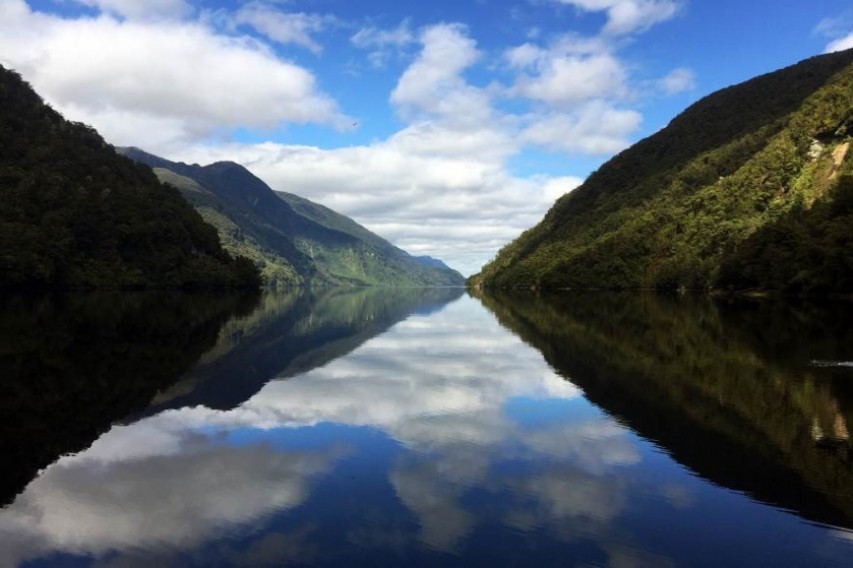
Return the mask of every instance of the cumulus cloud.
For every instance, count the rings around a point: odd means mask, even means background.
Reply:
[[[607,16],[607,21],[602,31],[605,35],[622,35],[645,31],[656,24],[669,20],[676,15],[679,9],[679,4],[671,0],[552,0],[564,5],[570,5],[587,12],[605,12]]]
[[[437,256],[464,273],[473,273],[501,246],[538,221],[552,203],[542,188],[550,178],[521,178],[510,174],[503,165],[504,158],[516,151],[518,140],[498,128],[464,132],[432,123],[417,123],[386,140],[369,145],[327,150],[311,147],[278,144],[236,145],[191,149],[178,156],[184,161],[202,163],[228,159],[242,163],[277,190],[289,191],[319,202],[347,215],[408,251]]]
[[[603,102],[591,102],[570,113],[556,113],[544,115],[526,129],[523,134],[525,140],[547,148],[568,153],[605,154],[618,152],[629,145],[629,137],[640,125],[642,117],[637,111],[614,108]]]
[[[467,34],[463,26],[452,24],[441,24],[425,29],[421,36],[422,50],[415,61],[405,70],[391,94],[390,101],[400,109],[404,116],[411,120],[420,117],[438,117],[450,123],[480,123],[489,118],[491,105],[487,94],[482,90],[468,84],[462,76],[463,72],[477,62],[480,56],[475,43]]]
[[[262,2],[250,2],[240,8],[234,16],[234,22],[239,25],[248,25],[272,41],[282,44],[295,44],[304,47],[317,54],[322,53],[322,46],[312,37],[313,33],[320,32],[336,21],[334,17],[316,14],[298,13],[289,13],[282,10],[277,6]]]
[[[611,45],[600,38],[590,38],[566,34],[546,47],[541,47],[528,43],[508,50],[504,55],[511,68],[518,72],[513,86],[509,90],[510,95],[544,103],[550,108],[564,110],[574,109],[586,101],[624,98],[628,93],[628,75],[621,61],[613,54]]]
[[[72,119],[94,125],[111,144],[138,146],[167,158],[202,163],[229,159],[247,166],[274,188],[294,192],[344,213],[412,253],[436,255],[467,274],[474,273],[503,245],[542,218],[561,182],[535,172],[513,173],[510,159],[530,146],[550,152],[602,155],[624,148],[640,121],[638,113],[623,107],[631,95],[627,70],[615,53],[613,39],[603,36],[588,38],[567,34],[541,46],[532,41],[504,53],[511,84],[477,85],[471,78],[489,62],[464,24],[444,23],[413,30],[408,20],[391,29],[363,27],[349,37],[352,46],[368,51],[368,59],[380,67],[393,55],[418,49],[388,95],[389,108],[403,120],[402,128],[364,145],[326,149],[274,142],[255,144],[224,143],[233,134],[246,131],[276,139],[288,124],[315,124],[347,131],[354,123],[322,89],[312,71],[280,56],[280,44],[300,46],[319,54],[321,31],[345,29],[334,17],[285,11],[278,2],[256,0],[235,8],[201,13],[187,12],[184,0],[158,0],[153,4],[105,0],[84,0],[103,12],[95,17],[68,18],[31,10],[24,0],[0,2],[0,62],[16,69],[56,108]],[[600,9],[620,13],[616,1]],[[131,12],[144,4],[148,12]],[[643,14],[652,9],[641,1]]]
[[[535,71],[533,75],[522,75],[515,84],[514,92],[520,96],[545,102],[555,108],[568,108],[585,101],[603,96],[607,97],[624,93],[625,89],[626,75],[620,62],[613,55],[603,53],[587,56],[550,55],[539,59],[533,66]]]
[[[828,53],[842,51],[853,48],[853,32],[850,32],[849,34],[843,37],[836,39],[829,43],[825,49],[825,53]]]
[[[275,189],[293,192],[324,204],[354,219],[411,253],[436,255],[464,273],[474,273],[504,244],[538,221],[552,203],[544,185],[550,177],[515,177],[505,168],[507,159],[521,150],[524,141],[518,134],[517,120],[494,110],[491,92],[468,83],[463,74],[480,59],[480,52],[463,26],[441,24],[420,30],[421,51],[402,74],[389,100],[410,123],[384,140],[367,145],[330,149],[272,143],[253,145],[238,144],[188,149],[175,156],[183,161],[203,163],[229,159],[245,165]]]
[[[144,1],[134,0],[73,0],[71,1],[129,19],[158,19],[184,16],[194,11],[193,7],[184,0],[148,0]]]
[[[106,16],[68,20],[30,11],[25,2],[9,0],[0,19],[0,55],[3,64],[17,69],[45,98],[72,119],[90,121],[112,143],[122,145],[146,145],[156,151],[196,142],[219,130],[243,127],[273,128],[286,123],[319,123],[342,127],[349,122],[332,99],[319,90],[312,72],[277,57],[271,50],[252,38],[223,35],[200,23],[172,21],[165,22],[121,21]]]
[[[660,80],[660,86],[666,94],[672,95],[691,90],[695,88],[695,74],[692,70],[685,68],[678,68],[673,70]]]
[[[383,67],[392,55],[417,41],[415,34],[411,29],[409,20],[404,20],[394,29],[382,29],[372,26],[364,27],[358,30],[349,40],[356,48],[369,50],[368,59],[374,67]]]
[[[832,41],[825,47],[824,53],[828,53],[842,51],[853,48],[853,30],[853,12],[849,11],[836,17],[826,18],[820,21],[813,31],[813,33],[824,37]]]

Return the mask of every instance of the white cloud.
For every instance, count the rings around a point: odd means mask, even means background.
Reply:
[[[559,38],[545,49],[528,43],[506,51],[505,57],[512,68],[519,72],[514,84],[509,91],[511,95],[545,103],[550,107],[564,110],[575,108],[580,104],[595,99],[611,99],[625,97],[628,93],[627,81],[629,77],[622,64],[611,51],[611,46],[599,38],[587,38],[568,34]]]
[[[643,117],[637,112],[632,110],[616,109],[603,102],[597,101],[583,106],[574,112],[543,115],[526,129],[523,134],[524,140],[553,150],[569,153],[600,154],[612,154],[629,146],[629,136],[638,129]]]
[[[360,29],[349,39],[356,48],[370,50],[368,57],[373,67],[383,67],[393,54],[416,42],[416,37],[411,29],[409,20],[404,20],[397,28],[386,30],[371,26]]]
[[[473,84],[467,76],[483,70],[486,57],[463,24],[443,23],[413,31],[408,20],[391,29],[363,28],[349,38],[353,46],[368,50],[376,65],[412,46],[420,48],[389,94],[389,106],[406,124],[399,130],[365,145],[324,149],[281,143],[241,144],[220,142],[234,131],[247,130],[277,136],[290,123],[313,123],[347,130],[353,123],[321,89],[312,71],[278,56],[274,43],[295,44],[319,52],[318,32],[340,23],[323,16],[288,13],[272,2],[251,2],[234,10],[199,13],[195,19],[120,19],[110,15],[72,19],[32,11],[20,0],[0,3],[0,61],[18,70],[52,105],[72,119],[93,125],[114,145],[135,145],[170,159],[207,163],[218,159],[241,162],[276,189],[292,191],[346,214],[408,251],[439,257],[466,274],[475,273],[504,244],[540,220],[563,183],[532,171],[517,176],[509,169],[509,159],[531,145],[551,152],[601,155],[624,148],[639,123],[639,113],[619,107],[630,95],[628,72],[613,51],[613,39],[564,35],[546,45],[524,44],[504,53],[515,78],[511,86]],[[503,105],[499,97],[510,97],[512,105]]]
[[[668,20],[675,16],[679,9],[679,4],[671,0],[552,0],[565,5],[571,5],[581,10],[589,12],[607,12],[607,22],[602,31],[606,35],[622,35],[642,32],[657,24]]]
[[[319,202],[349,216],[409,252],[437,256],[467,275],[476,272],[501,246],[540,220],[551,204],[550,192],[545,190],[548,176],[521,178],[512,175],[505,166],[507,159],[521,150],[524,141],[519,135],[520,119],[498,113],[492,105],[492,93],[468,83],[463,74],[481,58],[475,43],[461,26],[441,24],[420,31],[421,51],[401,76],[390,100],[411,123],[386,139],[371,144],[329,150],[284,144],[234,145],[189,149],[172,158],[201,163],[230,159],[242,163],[275,189],[293,192]]]
[[[516,151],[518,141],[500,128],[462,131],[433,123],[416,123],[386,140],[369,145],[329,150],[269,143],[258,145],[231,145],[187,150],[176,158],[189,162],[208,163],[226,158],[243,164],[275,189],[293,192],[324,204],[347,215],[408,251],[436,256],[466,274],[474,273],[504,244],[538,221],[552,203],[543,189],[549,178],[520,178],[512,176],[503,165],[505,158]]]
[[[549,200],[554,201],[566,194],[575,189],[583,183],[583,179],[575,177],[570,176],[566,177],[554,178],[545,183],[544,190],[546,196]]]
[[[184,0],[72,0],[73,1],[112,14],[131,19],[158,19],[184,16],[194,11],[192,6]]]
[[[825,53],[828,53],[842,51],[853,48],[853,32],[851,32],[847,35],[839,38],[829,43],[825,49]]]
[[[234,23],[250,26],[263,35],[275,42],[282,44],[294,44],[303,46],[318,55],[322,50],[322,46],[313,38],[311,34],[322,31],[335,21],[333,17],[316,14],[296,13],[288,13],[273,5],[262,2],[250,2],[240,8],[234,16]]]
[[[594,98],[618,95],[625,92],[626,76],[621,64],[616,58],[608,54],[599,54],[586,57],[556,56],[544,58],[535,65],[537,74],[533,76],[524,75],[518,79],[514,88],[515,93],[524,97],[545,102],[556,108],[566,108]]]
[[[312,72],[277,57],[272,51],[254,39],[222,35],[199,23],[118,21],[108,16],[70,20],[31,12],[23,2],[4,3],[0,26],[0,61],[20,72],[41,95],[71,119],[91,122],[112,144],[148,145],[154,152],[195,142],[223,129],[243,127],[270,129],[289,122],[330,124],[342,127],[349,123],[333,100],[319,90]],[[153,131],[163,125],[165,132]]]
[[[695,80],[695,74],[692,70],[685,68],[676,68],[660,80],[660,86],[667,94],[672,95],[683,92],[692,90],[696,87]]]
[[[480,56],[475,43],[467,34],[464,26],[452,24],[441,24],[424,29],[421,35],[422,50],[415,61],[403,73],[390,97],[391,102],[400,109],[404,117],[414,120],[420,117],[437,117],[451,123],[469,125],[473,123],[481,124],[491,116],[491,106],[488,95],[482,90],[468,84],[462,76],[463,72],[477,62]]]

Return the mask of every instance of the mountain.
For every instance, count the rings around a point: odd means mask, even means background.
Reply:
[[[150,171],[117,154],[91,127],[67,121],[42,100],[18,74],[0,66],[0,286],[69,288],[86,287],[259,287],[258,271],[247,259],[234,259],[222,249],[215,230],[173,189],[164,187]]]
[[[260,265],[264,279],[272,286],[287,286],[314,283],[397,286],[444,286],[465,284],[462,275],[446,266],[425,265],[410,255],[350,219],[328,208],[293,194],[274,191],[243,167],[233,162],[220,162],[205,166],[172,162],[135,148],[124,148],[119,151],[130,158],[153,168],[160,179],[178,187],[205,219],[216,227],[227,250],[247,256]]]
[[[853,129],[853,50],[820,56],[717,92],[692,105],[665,128],[612,158],[576,189],[558,200],[540,223],[507,246],[469,282],[473,285],[498,288],[683,288],[773,289],[800,293],[851,292],[853,286],[853,163],[849,151]]]
[[[441,268],[450,269],[444,262],[439,259],[426,255],[414,257],[417,261],[426,266],[438,267]]]

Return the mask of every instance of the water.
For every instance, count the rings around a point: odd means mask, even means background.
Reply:
[[[8,456],[0,482],[0,566],[420,565],[745,566],[850,566],[853,549],[853,465],[849,429],[853,415],[853,310],[845,304],[724,303],[696,297],[669,298],[637,294],[498,295],[472,299],[458,290],[405,290],[296,291],[257,299],[139,294],[9,301],[0,314],[4,367],[2,451]]]

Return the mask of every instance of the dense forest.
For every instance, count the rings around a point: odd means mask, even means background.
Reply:
[[[117,154],[92,127],[67,121],[42,100],[16,72],[0,67],[0,286],[60,288],[174,288],[259,287],[258,269],[246,258],[234,258],[221,247],[216,231],[173,188],[162,186],[150,169]]]
[[[853,131],[853,50],[816,57],[713,94],[692,105],[665,128],[612,158],[575,190],[559,199],[539,224],[502,249],[470,282],[474,285],[499,288],[679,288],[768,289],[797,293],[853,292],[853,234],[848,230],[853,219],[853,161],[849,152]]]
[[[160,179],[176,186],[210,224],[215,226],[226,250],[252,259],[261,269],[265,284],[273,288],[307,284],[326,284],[370,286],[462,286],[465,277],[434,259],[414,257],[345,216],[326,207],[294,194],[275,191],[241,165],[225,161],[203,166],[173,162],[134,148],[121,148],[123,154],[152,168]]]

